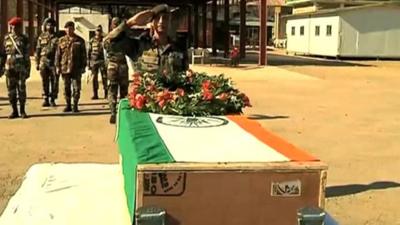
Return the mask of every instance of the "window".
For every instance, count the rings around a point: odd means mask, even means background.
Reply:
[[[320,26],[315,26],[315,36],[319,36],[320,34]]]
[[[304,36],[304,26],[301,26],[300,29],[300,36]]]
[[[295,34],[295,27],[293,27],[295,26],[291,27],[291,35],[294,36]]]
[[[332,26],[331,25],[327,25],[326,36],[331,36],[332,34]]]

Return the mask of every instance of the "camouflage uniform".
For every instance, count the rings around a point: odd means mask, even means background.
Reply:
[[[63,112],[71,111],[71,96],[74,102],[74,107],[73,111],[78,113],[78,104],[80,97],[81,85],[81,81],[82,73],[84,73],[86,65],[86,52],[85,43],[83,39],[75,34],[71,37],[66,35],[60,38],[56,52],[55,63],[57,69],[62,76],[64,83],[64,94],[67,105]],[[72,84],[73,93],[71,93],[71,86]]]
[[[26,118],[27,116],[25,112],[25,106],[27,94],[26,93],[26,79],[28,79],[30,75],[29,41],[27,37],[22,34],[18,35],[13,32],[6,35],[4,39],[3,48],[4,53],[1,54],[6,55],[6,57],[1,64],[4,64],[4,73],[6,77],[6,81],[7,85],[9,101],[12,107],[13,111],[9,118],[15,118],[19,116],[18,113],[17,102],[19,99],[21,117]]]
[[[118,88],[119,92],[120,99],[125,98],[128,93],[129,82],[128,71],[128,67],[125,55],[126,53],[126,48],[124,43],[117,40],[108,40],[104,42],[104,47],[107,53],[107,78],[109,83],[108,86],[108,99],[112,117],[115,117],[117,109],[116,109],[118,97]],[[114,23],[118,23],[119,18],[114,18],[113,21]]]
[[[51,31],[46,31],[40,35],[37,41],[35,58],[37,67],[40,71],[40,73],[42,80],[42,95],[44,99],[43,106],[49,106],[49,98],[51,101],[51,105],[55,107],[55,100],[58,96],[59,84],[59,76],[56,72],[54,63],[56,48],[57,50],[58,39],[55,34]],[[45,21],[44,25],[46,26],[46,23],[52,23],[52,21]]]
[[[93,78],[93,95],[92,99],[98,99],[98,90],[99,86],[98,79],[98,74],[100,70],[101,75],[104,92],[105,98],[107,98],[107,75],[106,71],[104,53],[103,42],[102,37],[94,37],[90,40],[89,44],[88,57],[89,62],[88,62]]]

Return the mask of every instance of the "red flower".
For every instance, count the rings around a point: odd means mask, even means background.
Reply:
[[[135,98],[136,102],[135,100],[135,108],[141,110],[146,102],[146,97],[140,94],[137,94]]]
[[[162,100],[158,102],[158,104],[162,109],[164,107],[167,102],[166,100]]]
[[[202,86],[203,91],[206,91],[210,89],[211,88],[213,88],[213,85],[210,80],[205,80],[207,81],[203,81]]]
[[[207,100],[208,101],[212,100],[214,96],[213,96],[212,92],[208,91],[204,91],[203,94],[203,100]]]
[[[220,100],[225,101],[228,99],[229,95],[226,93],[223,93],[219,94],[216,98]]]
[[[179,88],[177,88],[176,91],[177,95],[181,97],[183,97],[185,95],[185,91],[183,89]]]

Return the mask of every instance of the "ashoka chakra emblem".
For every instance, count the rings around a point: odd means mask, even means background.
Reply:
[[[165,125],[178,127],[199,128],[205,128],[222,126],[228,124],[228,120],[222,118],[216,117],[185,117],[165,116],[160,116],[156,119],[156,123],[157,122]]]

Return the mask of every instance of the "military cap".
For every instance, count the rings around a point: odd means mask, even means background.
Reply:
[[[96,31],[102,31],[102,27],[103,26],[99,25],[96,27]]]
[[[52,24],[50,25],[55,26],[55,20],[54,20],[51,18],[46,18],[43,23],[44,25],[48,24]]]
[[[179,8],[173,8],[169,6],[166,4],[160,4],[156,6],[151,9],[151,10],[154,14],[154,16],[155,16],[165,13],[170,13],[178,9]]]
[[[8,21],[9,26],[10,25],[15,26],[21,24],[22,24],[22,18],[20,17],[14,17],[12,18]]]
[[[74,28],[75,26],[74,22],[70,21],[68,21],[67,23],[66,21],[64,28],[66,28],[70,27]]]
[[[112,19],[111,23],[115,25],[118,25],[122,22],[120,18],[119,17],[116,17],[112,18]]]

